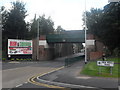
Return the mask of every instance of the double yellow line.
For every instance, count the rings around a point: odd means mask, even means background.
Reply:
[[[67,90],[63,87],[51,85],[46,84],[35,81],[35,79],[39,76],[40,77],[52,72],[54,72],[64,68],[64,66],[61,66],[63,67],[58,68],[46,73],[36,75],[28,79],[28,83],[29,82],[33,84],[45,87],[52,88],[59,88],[57,89]]]

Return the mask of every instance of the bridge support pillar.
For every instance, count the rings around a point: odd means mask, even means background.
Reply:
[[[33,60],[39,60],[37,61],[44,60],[49,60],[53,59],[54,48],[51,48],[53,47],[49,45],[46,40],[46,36],[45,35],[41,35],[39,39],[39,47],[37,47],[37,42],[38,44],[37,38],[33,39],[33,55],[32,56]],[[37,55],[37,53],[38,53],[38,54]]]

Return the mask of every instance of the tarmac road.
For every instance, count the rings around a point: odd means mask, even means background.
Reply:
[[[12,63],[3,63],[2,68],[3,68],[2,73],[2,88],[13,88],[22,84],[24,84],[28,82],[28,78],[29,78],[37,74],[40,74],[45,73],[59,67],[63,66],[63,62],[59,61],[43,61],[41,62],[28,62]]]
[[[8,89],[4,89],[7,90],[10,88],[9,90],[15,90],[12,88],[34,88],[33,90],[36,88],[39,88],[39,90],[43,90],[41,89],[46,88],[49,90],[51,89],[41,85],[37,85],[29,83],[28,80],[29,79],[34,76],[36,75],[45,73],[56,69],[64,65],[64,59],[63,57],[61,61],[61,59],[55,61],[51,61],[33,62],[29,62],[11,63],[3,63],[3,75],[3,88],[7,88]],[[37,80],[35,77],[35,83],[36,81],[40,83],[42,83],[39,80],[40,79],[48,81],[50,81],[50,83],[47,82],[48,86],[49,84],[50,86],[51,82],[57,82],[56,84],[54,83],[55,86],[63,85],[58,83],[64,83],[63,87],[70,87],[76,85],[78,85],[85,86],[85,88],[90,87],[100,88],[98,89],[82,89],[85,90],[98,90],[102,88],[108,88],[107,90],[118,90],[118,79],[103,78],[93,77],[82,75],[80,75],[80,71],[84,66],[84,61],[79,61],[81,62],[78,62],[69,67],[65,68],[62,69],[52,73],[47,74],[41,77],[38,76]],[[83,90],[81,89],[77,89],[77,88],[74,90]],[[71,85],[66,85],[64,84],[69,84]],[[73,90],[75,89],[71,89],[69,90]],[[46,82],[42,82],[43,83],[45,83]],[[107,89],[103,89],[105,90]]]

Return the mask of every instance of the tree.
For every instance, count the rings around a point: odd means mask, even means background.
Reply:
[[[104,9],[96,9],[92,8],[91,10],[86,12],[87,21],[86,21],[89,34],[90,33],[91,33],[99,38],[104,44],[105,45],[106,45],[111,52],[112,53],[115,48],[119,48],[120,46],[120,44],[118,40],[120,39],[120,24],[119,26],[120,22],[120,19],[117,17],[120,16],[120,3],[110,3],[106,5],[105,4]],[[83,16],[83,20],[85,23],[85,20]]]
[[[31,26],[29,34],[31,38],[32,39],[37,37],[37,29],[38,23],[36,18],[36,14],[34,18],[32,21],[32,23],[30,23],[30,28]]]
[[[17,1],[15,2],[10,3],[12,4],[12,8],[9,10],[8,11],[6,10],[3,11],[2,16],[3,31],[2,32],[2,46],[5,46],[1,49],[3,49],[2,55],[4,56],[2,57],[7,57],[7,40],[10,39],[26,39],[28,31],[26,27],[26,25],[25,20],[24,20],[26,16],[26,12],[27,12],[25,9],[25,4],[22,2]]]
[[[37,33],[38,23],[39,21],[39,35],[47,35],[53,33],[54,33],[54,23],[50,17],[49,16],[46,20],[45,15],[39,16],[40,17],[36,19],[36,14],[35,16],[32,23],[31,22],[31,27],[30,34],[32,38],[33,38],[37,37]]]
[[[110,3],[105,6],[103,12],[104,12],[103,19],[101,21],[102,25],[100,26],[104,28],[101,29],[105,30],[105,33],[101,35],[105,36],[106,37],[102,37],[100,38],[104,39],[104,43],[108,46],[109,50],[111,50],[111,53],[115,48],[119,48],[120,50],[120,41],[119,43],[120,35],[120,17],[119,19],[120,13],[120,2],[118,3]]]
[[[45,35],[54,33],[54,28],[53,25],[54,27],[54,23],[51,18],[52,17],[48,17],[46,20],[45,15],[43,15],[38,18],[39,20],[39,22],[40,34]]]
[[[91,8],[89,13],[89,11],[86,11],[86,25],[87,23],[88,32],[94,34],[95,36],[98,32],[99,30],[98,26],[99,28],[99,22],[101,18],[102,14],[102,10],[100,9],[99,9],[95,8],[97,9]],[[83,15],[83,20],[85,25],[85,16],[84,18],[85,15]],[[85,14],[85,13],[84,12],[84,14]]]
[[[20,39],[25,39],[26,37],[26,35],[28,31],[26,28],[26,25],[25,20],[24,20],[27,15],[26,14],[27,11],[25,9],[25,4],[23,2],[15,1],[17,2],[12,2],[12,9],[8,11],[7,17],[6,15],[5,18],[3,26],[4,30],[3,33],[4,31],[4,36],[8,38],[12,38],[17,39],[15,38]]]
[[[58,26],[56,30],[56,33],[59,34],[64,33],[66,31],[60,26]]]

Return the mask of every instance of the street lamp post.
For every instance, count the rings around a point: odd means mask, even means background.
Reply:
[[[86,0],[85,1],[85,64],[87,64],[87,43],[86,45],[87,41],[86,42],[87,39],[87,33],[86,29],[87,31],[86,20]]]

